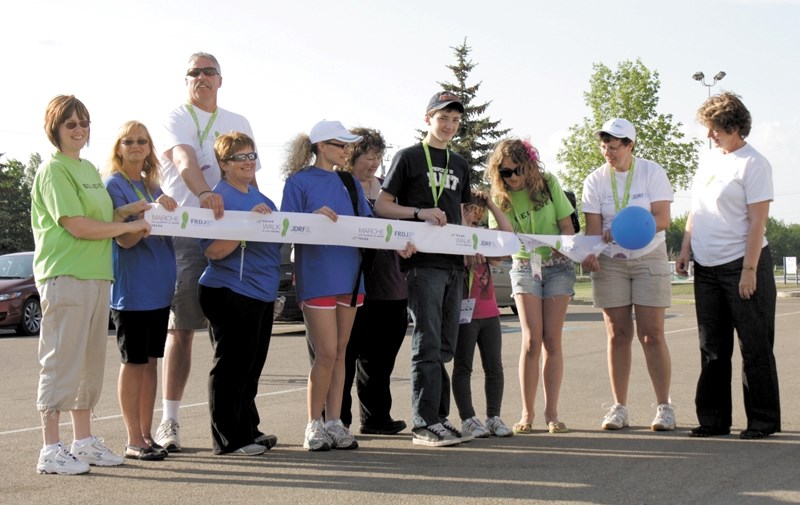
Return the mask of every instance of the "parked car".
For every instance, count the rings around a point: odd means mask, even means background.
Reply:
[[[21,252],[0,256],[0,328],[15,327],[17,334],[29,336],[38,334],[40,330],[42,315],[39,295],[33,275],[33,252]]]
[[[281,254],[280,277],[278,291],[278,295],[285,298],[282,312],[277,318],[278,321],[303,321],[303,315],[298,305],[296,296],[294,272],[294,264],[292,260],[292,245],[287,243],[281,245]]]
[[[512,260],[508,259],[498,265],[490,267],[495,293],[497,304],[499,308],[510,307],[514,314],[517,314],[517,308],[512,296],[511,283],[509,274],[512,264]]]

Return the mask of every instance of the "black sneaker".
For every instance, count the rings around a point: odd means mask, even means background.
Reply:
[[[407,425],[403,420],[390,420],[381,424],[373,424],[367,423],[361,425],[359,430],[361,434],[386,435],[394,435],[406,429]]]
[[[413,444],[434,447],[450,446],[459,444],[463,441],[455,436],[440,423],[439,423],[422,428],[415,428],[412,430],[413,436]]]

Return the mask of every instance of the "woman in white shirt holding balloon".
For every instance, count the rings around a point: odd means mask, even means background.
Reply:
[[[664,234],[670,223],[670,205],[673,199],[673,191],[663,168],[655,162],[633,156],[636,134],[634,126],[626,119],[614,118],[605,123],[596,133],[606,163],[590,174],[584,183],[582,207],[586,222],[586,235],[601,235],[609,245],[599,256],[589,255],[582,263],[583,270],[591,272],[594,306],[602,308],[608,336],[608,368],[614,403],[602,421],[602,429],[617,430],[628,426],[627,396],[630,377],[632,344],[635,334],[641,343],[658,404],[655,418],[650,425],[653,430],[674,430],[676,422],[669,394],[671,378],[671,360],[664,333],[665,308],[671,304],[671,279]],[[650,212],[655,223],[655,235],[647,234],[644,228],[625,225],[612,230],[612,221],[627,207],[640,207]],[[636,212],[626,212],[619,216],[628,221]],[[636,313],[636,333],[632,315]]]

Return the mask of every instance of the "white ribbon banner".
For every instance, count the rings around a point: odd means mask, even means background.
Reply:
[[[609,244],[603,243],[601,236],[597,235],[590,236],[580,235],[541,235],[517,234],[518,238],[530,251],[538,247],[549,246],[575,262],[581,263],[589,254],[598,255],[604,251]]]
[[[145,214],[145,218],[151,226],[151,234],[169,236],[266,242],[348,246],[363,248],[401,250],[405,249],[407,242],[412,242],[420,252],[466,255],[481,254],[488,257],[507,256],[519,251],[519,241],[514,233],[448,224],[441,228],[426,222],[419,222],[348,216],[342,216],[335,222],[320,214],[276,212],[265,214],[246,211],[225,211],[223,218],[215,220],[210,209],[187,207],[179,207],[171,213],[159,205],[153,205]]]

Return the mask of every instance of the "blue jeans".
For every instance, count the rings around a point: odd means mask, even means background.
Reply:
[[[734,328],[738,336],[743,365],[743,389],[747,428],[772,433],[780,431],[780,406],[777,369],[773,351],[776,307],[776,290],[769,247],[762,250],[756,272],[756,291],[748,301],[739,297],[738,288],[743,262],[743,257],[720,266],[706,267],[695,262],[695,295],[701,354],[701,373],[698,381],[695,401],[698,420],[701,425],[729,430],[732,423],[732,402],[731,395],[733,339]]]
[[[454,357],[458,333],[464,270],[460,268],[447,269],[424,267],[413,267],[407,271],[408,301],[408,308],[414,327],[412,338],[411,377],[412,385],[412,412],[414,428],[420,428],[439,423],[449,415],[450,399],[450,380],[444,365]]]

